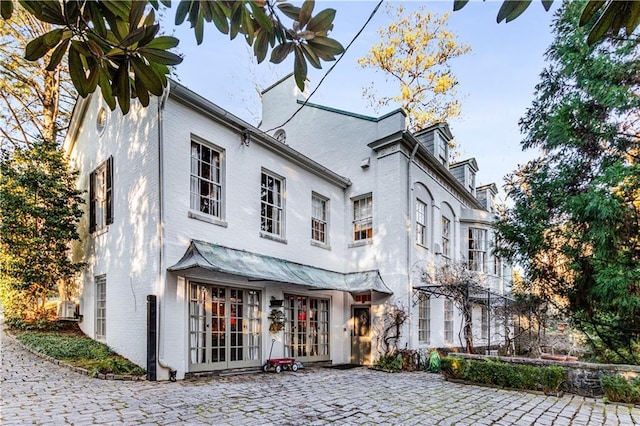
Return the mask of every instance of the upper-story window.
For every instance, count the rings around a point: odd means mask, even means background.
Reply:
[[[442,255],[447,258],[451,258],[451,222],[448,218],[443,216],[442,219]]]
[[[416,200],[416,242],[426,247],[427,243],[427,225],[426,227],[427,219],[427,205],[423,202],[419,200]]]
[[[500,277],[502,276],[502,261],[500,257],[498,256],[494,256],[494,275]]]
[[[90,174],[90,186],[89,190],[90,206],[90,233],[104,229],[108,225],[113,223],[113,157],[110,157]]]
[[[468,167],[467,170],[467,186],[470,192],[474,193],[475,191],[475,175]]]
[[[328,229],[328,215],[327,210],[328,200],[325,198],[316,194],[312,194],[312,207],[311,230],[311,240],[325,244],[328,243],[327,233]]]
[[[437,136],[438,142],[438,150],[441,163],[446,166],[448,162],[448,146],[447,141],[441,136]]]
[[[282,237],[284,229],[284,179],[276,176],[268,172],[263,171],[261,175],[261,231]]]
[[[468,257],[469,269],[475,271],[485,271],[486,253],[486,237],[487,231],[483,229],[473,228],[469,228],[468,233]]]
[[[222,220],[222,152],[199,142],[191,141],[191,187],[190,208],[192,209]]]
[[[373,203],[371,194],[366,196],[360,197],[353,200],[353,229],[354,241],[361,241],[371,239],[373,236]]]

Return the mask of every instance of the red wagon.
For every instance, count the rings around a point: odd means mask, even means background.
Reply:
[[[273,359],[268,359],[263,366],[263,371],[267,372],[272,369],[275,373],[279,373],[284,370],[289,370],[295,372],[298,370],[298,364],[294,358],[277,358]]]

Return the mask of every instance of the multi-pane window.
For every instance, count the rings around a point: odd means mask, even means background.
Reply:
[[[422,245],[426,246],[427,242],[427,234],[426,236],[427,229],[426,225],[427,219],[427,205],[420,200],[416,200],[416,242]]]
[[[418,310],[418,332],[419,342],[427,344],[430,343],[430,316],[431,312],[430,303],[431,301],[430,296],[425,295],[421,295],[419,299]]]
[[[89,190],[90,206],[90,232],[100,231],[113,222],[113,157],[110,157],[90,174],[90,185]]]
[[[106,339],[106,302],[107,304],[106,295],[106,275],[103,275],[95,277],[95,338],[101,340]]]
[[[222,220],[222,156],[220,152],[205,145],[194,141],[191,141],[191,167],[190,208]]]
[[[487,339],[488,333],[488,324],[489,319],[488,316],[488,310],[486,306],[482,306],[481,309],[481,338],[483,339]]]
[[[443,165],[447,165],[446,164],[448,160],[448,151],[447,142],[444,138],[439,136],[438,139],[438,145],[440,161],[441,161]]]
[[[502,262],[500,257],[498,256],[494,256],[494,275],[498,277],[501,277],[502,275]]]
[[[442,256],[449,258],[451,255],[451,221],[447,218],[443,216],[442,219]]]
[[[469,269],[475,271],[479,271],[481,272],[485,270],[486,246],[486,235],[487,231],[483,229],[473,228],[469,228],[468,233],[468,257]]]
[[[314,194],[312,196],[312,207],[311,230],[311,239],[314,241],[327,244],[328,240],[327,239],[327,207],[328,201],[324,198]]]
[[[473,193],[475,189],[475,176],[473,172],[470,171],[472,170],[467,169],[467,184],[469,191],[471,191]]]
[[[453,302],[449,299],[444,299],[444,339],[446,343],[453,343],[453,325],[454,327],[453,320]]]
[[[370,195],[353,200],[353,223],[354,241],[360,241],[370,239],[373,237],[373,213],[372,196]]]
[[[283,208],[284,180],[274,176],[266,172],[262,172],[261,179],[261,230],[267,233],[282,236],[283,232],[284,213]]]

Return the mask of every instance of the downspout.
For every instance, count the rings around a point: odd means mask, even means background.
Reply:
[[[411,313],[413,287],[411,269],[413,264],[412,235],[413,224],[412,205],[414,188],[412,174],[412,166],[420,143],[416,141],[416,143],[412,151],[408,161],[407,180],[407,215],[409,223],[408,225],[407,240],[407,272],[408,278],[407,293],[407,309],[409,310],[409,314]],[[408,341],[410,345],[412,341],[412,327],[411,315],[409,315],[409,321]]]
[[[158,172],[158,203],[159,221],[158,230],[159,248],[158,252],[159,274],[159,279],[161,291],[160,309],[158,309],[158,354],[157,358],[159,366],[169,371],[169,378],[172,382],[176,380],[176,369],[171,367],[164,359],[164,351],[165,347],[164,342],[165,335],[164,318],[164,313],[166,306],[166,273],[164,267],[164,211],[163,180],[163,111],[170,92],[170,82],[164,91],[163,95],[158,99],[158,159],[159,163]]]

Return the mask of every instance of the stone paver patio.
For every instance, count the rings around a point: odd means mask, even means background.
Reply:
[[[144,425],[150,424],[275,425],[317,425],[331,423],[342,425],[376,424],[411,425],[629,425],[640,424],[640,408],[614,404],[605,405],[602,400],[568,395],[558,398],[532,393],[510,391],[445,382],[440,376],[422,372],[391,374],[360,368],[345,370],[311,368],[278,374],[266,373],[171,382],[131,382],[98,380],[80,374],[42,359],[21,348],[13,339],[1,334],[0,345],[2,360],[0,423],[4,425],[31,424],[55,425],[72,424],[78,425],[113,424]]]

